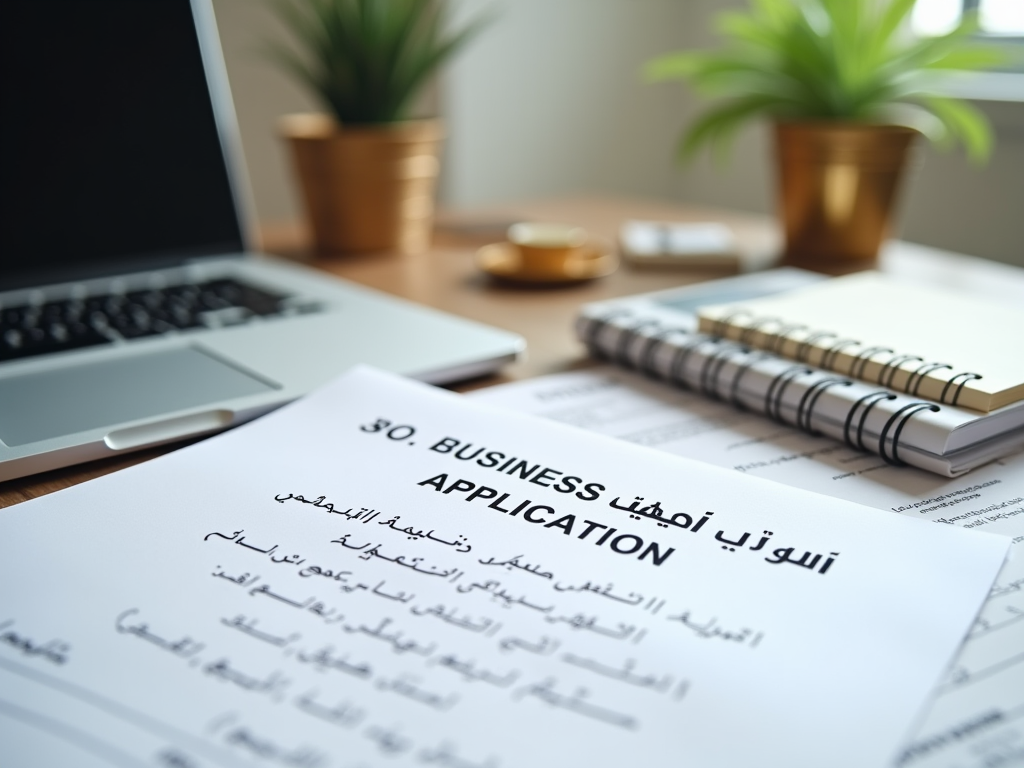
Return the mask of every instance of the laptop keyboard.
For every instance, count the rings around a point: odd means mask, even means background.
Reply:
[[[281,314],[285,297],[230,279],[217,279],[208,282],[176,285],[167,287],[84,297],[0,309],[0,361],[197,328],[221,327],[240,324],[256,318]]]

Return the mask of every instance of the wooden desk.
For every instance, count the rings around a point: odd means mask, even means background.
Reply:
[[[620,223],[627,218],[707,221],[720,220],[735,230],[742,251],[766,255],[778,251],[777,233],[771,218],[664,202],[632,199],[585,198],[569,200],[525,203],[441,216],[433,250],[421,255],[378,254],[343,257],[316,257],[310,253],[303,232],[296,225],[266,226],[262,232],[264,250],[303,261],[344,278],[436,308],[520,333],[528,342],[528,357],[495,375],[457,386],[458,391],[570,369],[587,363],[585,351],[572,334],[572,320],[582,303],[683,285],[723,276],[716,272],[638,271],[625,266],[608,278],[572,286],[536,289],[496,284],[476,269],[473,259],[477,247],[501,239],[509,222],[530,219],[576,223],[613,242]],[[882,269],[959,286],[967,283],[992,295],[1024,300],[1024,296],[1006,293],[1020,290],[1020,269],[897,242],[883,253]],[[0,483],[0,507],[55,491],[158,456],[188,443],[180,443]]]
[[[636,270],[624,266],[607,278],[571,286],[549,287],[523,287],[498,283],[479,271],[474,264],[474,252],[482,245],[503,239],[508,225],[517,220],[542,220],[574,223],[613,243],[621,222],[627,218],[724,220],[735,229],[745,250],[771,252],[777,247],[771,218],[717,211],[656,201],[593,198],[526,203],[440,216],[434,246],[429,253],[416,255],[383,254],[311,259],[307,263],[341,277],[451,313],[516,332],[528,340],[527,359],[504,369],[501,375],[470,383],[469,388],[560,371],[586,358],[584,350],[573,335],[572,320],[582,303],[666,288],[723,276],[723,272],[703,271],[695,272]],[[265,226],[263,250],[307,261],[309,252],[296,244],[304,241],[298,226]]]

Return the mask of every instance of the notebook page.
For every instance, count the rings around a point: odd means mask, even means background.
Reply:
[[[1024,344],[1018,330],[1024,326],[1024,312],[1019,307],[881,275],[873,271],[826,281],[785,294],[733,304],[701,308],[701,331],[721,332],[721,322],[730,326],[725,335],[816,365],[903,391],[910,390],[931,400],[950,402],[956,396],[958,405],[988,412],[1024,397]]]

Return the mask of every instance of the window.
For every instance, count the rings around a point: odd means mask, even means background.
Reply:
[[[922,36],[934,36],[948,33],[959,24],[965,13],[976,12],[978,16],[979,36],[1008,50],[1010,54],[1009,61],[992,72],[978,73],[949,86],[950,95],[989,101],[1024,101],[1024,0],[917,0],[911,16],[911,31]]]
[[[1024,39],[1024,2],[1020,0],[917,0],[912,16],[912,27],[917,34],[930,36],[944,34],[952,30],[960,21],[965,12],[977,11],[981,35],[997,39],[1014,38]]]

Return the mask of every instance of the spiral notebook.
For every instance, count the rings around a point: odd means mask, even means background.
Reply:
[[[781,295],[703,307],[699,312],[701,331],[726,338],[800,362],[936,402],[989,412],[1024,399],[1024,344],[1019,335],[1024,325],[1024,309],[929,286],[904,282],[874,271],[821,282]]]
[[[858,380],[698,330],[694,305],[717,295],[748,307],[764,301],[744,298],[794,289],[813,290],[820,279],[798,270],[782,270],[585,305],[577,320],[576,331],[593,355],[754,412],[814,434],[828,435],[861,450],[876,453],[892,465],[908,464],[952,478],[1024,446],[1024,400],[985,414],[949,403],[925,399],[911,387],[910,393]]]

